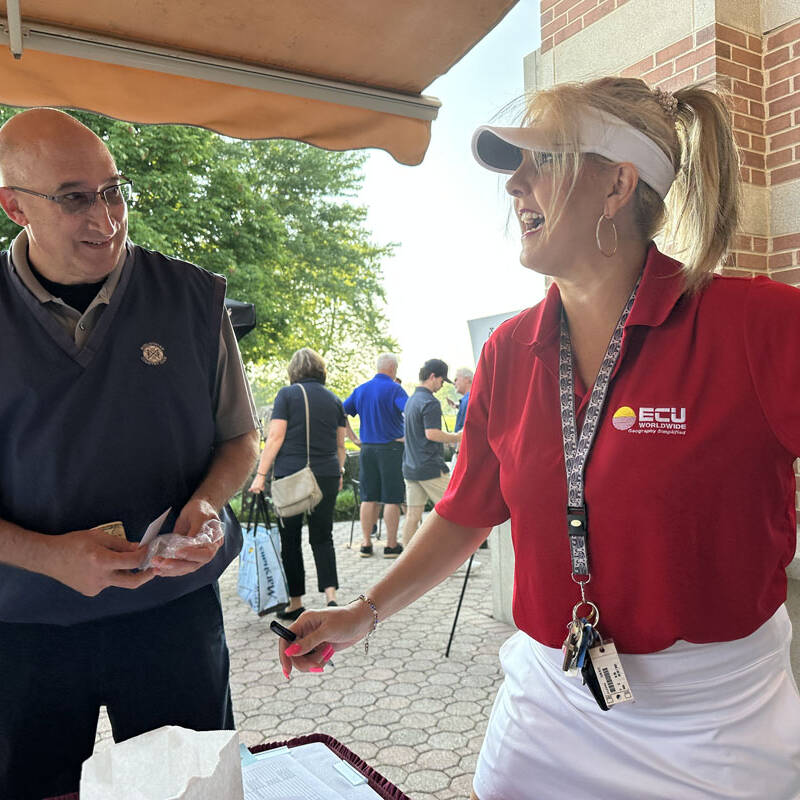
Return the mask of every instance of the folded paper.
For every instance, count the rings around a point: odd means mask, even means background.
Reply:
[[[215,731],[199,732],[175,726],[164,726],[95,753],[83,765],[80,786],[80,800],[221,800],[240,800],[244,798],[238,736],[236,731]]]

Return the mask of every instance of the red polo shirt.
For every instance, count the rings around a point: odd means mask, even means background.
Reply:
[[[684,295],[679,264],[650,247],[639,292],[624,329],[622,348],[586,467],[585,486],[592,578],[586,593],[600,607],[600,633],[614,638],[621,652],[642,653],[664,649],[678,639],[699,643],[731,640],[749,635],[772,615],[786,597],[786,568],[796,548],[793,460],[800,451],[800,291],[765,279],[715,278],[700,294]],[[558,394],[559,292],[554,284],[543,302],[501,325],[484,346],[472,389],[459,458],[446,495],[436,507],[442,517],[466,526],[494,526],[510,517],[516,561],[513,609],[516,626],[547,646],[560,647],[579,591],[572,581],[566,521],[566,485]],[[576,410],[581,424],[590,393],[576,376]]]

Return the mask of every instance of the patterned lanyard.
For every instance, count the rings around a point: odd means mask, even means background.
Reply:
[[[585,467],[595,436],[598,421],[603,408],[611,376],[620,354],[622,337],[625,323],[632,308],[641,279],[640,275],[623,310],[612,335],[592,390],[586,414],[579,438],[577,434],[574,401],[574,383],[571,342],[565,317],[562,309],[561,322],[559,360],[559,386],[563,443],[568,493],[567,514],[567,527],[572,565],[572,579],[580,585],[582,599],[585,603],[584,586],[591,579],[588,548],[588,534],[584,496],[584,477]]]

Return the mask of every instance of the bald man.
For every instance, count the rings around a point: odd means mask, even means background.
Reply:
[[[216,580],[241,548],[241,532],[224,505],[249,474],[257,452],[256,415],[224,303],[225,280],[197,267],[135,246],[127,238],[128,181],[100,139],[71,116],[48,108],[17,113],[0,130],[0,206],[21,229],[8,252],[0,254],[0,548],[0,798],[38,798],[76,791],[82,762],[92,753],[100,704],[106,705],[116,741],[169,723],[196,729],[233,728],[227,652]],[[144,555],[138,544],[148,524],[168,508],[172,509],[162,530],[193,536],[208,522],[222,518],[226,536],[220,541],[179,551],[176,558],[156,560],[151,570],[137,571]],[[95,527],[121,521],[122,537]]]

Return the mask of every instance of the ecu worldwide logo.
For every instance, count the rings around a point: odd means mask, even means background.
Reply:
[[[637,422],[636,412],[631,408],[627,406],[622,406],[614,414],[612,418],[613,426],[618,430],[627,430],[632,427]]]
[[[628,406],[622,406],[615,411],[612,417],[612,423],[615,429],[635,434],[685,435],[687,427],[686,422],[686,407],[652,407],[642,406],[637,410]]]

